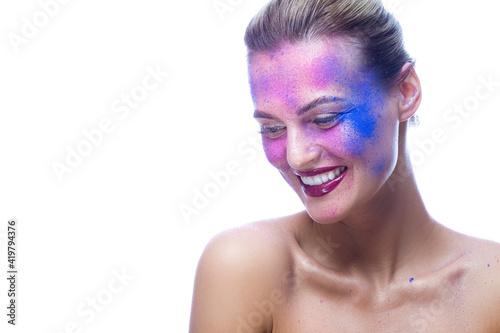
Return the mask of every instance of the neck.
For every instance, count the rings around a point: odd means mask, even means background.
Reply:
[[[405,159],[397,163],[396,170],[374,198],[357,211],[355,215],[331,225],[325,225],[313,224],[317,234],[321,237],[329,237],[337,243],[341,244],[334,252],[330,259],[329,266],[334,267],[348,273],[354,273],[358,276],[366,276],[369,280],[378,285],[386,285],[405,272],[414,258],[418,256],[417,252],[425,248],[425,244],[431,240],[430,236],[437,225],[428,213],[420,196],[409,161]],[[407,176],[397,178],[403,173]]]

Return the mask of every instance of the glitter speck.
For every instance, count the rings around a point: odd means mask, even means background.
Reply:
[[[323,300],[321,298],[320,303],[323,303]]]
[[[411,277],[409,281],[410,283],[414,281],[414,280],[413,276],[412,279]]]

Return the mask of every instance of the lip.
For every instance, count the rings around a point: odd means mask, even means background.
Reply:
[[[304,172],[302,171],[294,171],[294,172],[297,176],[306,177],[310,177],[336,169],[344,166],[335,166],[333,167],[325,167],[316,169],[309,171]]]
[[[336,168],[331,168],[330,167],[326,168],[317,169],[307,172],[300,172],[300,175],[297,176],[301,185],[302,190],[307,196],[312,197],[320,197],[325,195],[329,193],[335,189],[340,183],[349,170],[350,169],[346,169],[341,175],[334,179],[320,185],[309,186],[303,183],[300,176],[306,177],[308,176],[312,176],[329,171]],[[323,170],[324,171],[316,172],[319,170]]]

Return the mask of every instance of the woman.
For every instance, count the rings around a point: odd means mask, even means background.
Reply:
[[[292,216],[254,223],[216,236],[207,246],[200,260],[195,284],[190,332],[209,332],[500,332],[500,244],[461,235],[439,224],[428,213],[419,194],[406,147],[406,134],[409,121],[414,117],[421,100],[421,87],[412,60],[404,49],[400,25],[377,0],[273,0],[248,24],[245,39],[248,50],[249,75],[255,110],[254,117],[260,124],[266,157],[299,196],[305,207],[305,211]]]

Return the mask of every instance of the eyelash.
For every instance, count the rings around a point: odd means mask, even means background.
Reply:
[[[261,129],[259,131],[260,134],[263,134],[274,133],[280,130],[286,128],[283,126],[274,126],[270,127],[261,127]]]
[[[318,125],[323,124],[321,125],[328,124],[335,122],[338,119],[341,114],[339,113],[335,114],[331,114],[326,117],[321,117],[314,120],[313,123],[317,124]]]
[[[330,114],[329,113],[327,117],[321,117],[317,118],[312,121],[315,124],[319,127],[326,130],[332,128],[333,126],[331,124],[336,122],[343,113],[336,113],[334,114]],[[267,135],[271,138],[274,138],[269,134],[273,134],[282,130],[285,129],[285,126],[272,126],[268,127],[262,126],[258,133]],[[324,125],[328,126],[325,128],[320,126]]]

